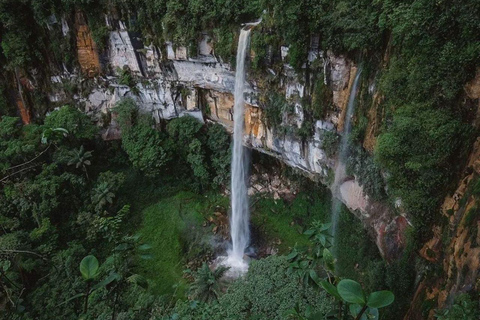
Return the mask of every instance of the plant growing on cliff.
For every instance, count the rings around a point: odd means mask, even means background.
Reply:
[[[447,308],[440,310],[436,310],[435,317],[439,320],[477,320],[480,316],[480,311],[478,298],[476,302],[469,294],[465,293],[459,295],[455,297],[454,304]]]
[[[386,195],[384,178],[383,178],[379,164],[373,160],[375,159],[371,155],[360,146],[356,145],[351,145],[349,149],[350,156],[347,159],[347,172],[355,176],[365,192],[369,196],[376,200],[380,200],[385,199]]]
[[[322,147],[328,157],[333,157],[337,151],[338,149],[339,137],[337,133],[333,131],[326,130],[322,130]]]
[[[449,111],[413,104],[398,109],[394,114],[393,121],[387,131],[378,137],[375,153],[376,161],[389,171],[388,181],[390,196],[401,198],[406,210],[414,216],[424,226],[430,225],[448,187],[448,183],[454,175],[460,163],[455,164],[455,159],[464,153],[470,140],[471,129],[460,121]]]
[[[94,124],[90,117],[81,111],[77,108],[69,105],[65,105],[60,108],[51,112],[45,119],[44,123],[46,127],[51,128],[64,128],[74,138],[80,140],[84,139],[85,140],[92,139],[96,136],[98,132],[98,128]]]
[[[207,131],[208,138],[207,143],[210,153],[210,160],[214,175],[213,182],[214,186],[219,186],[226,185],[230,179],[230,167],[231,163],[230,144],[230,136],[220,124],[215,124],[208,126]]]
[[[139,93],[139,89],[137,87],[137,82],[132,73],[132,72],[128,66],[124,66],[122,69],[118,68],[117,72],[119,75],[119,84],[127,86],[132,90],[132,93],[137,94]]]
[[[153,119],[146,115],[140,114],[134,101],[130,99],[124,99],[117,104],[114,110],[118,115],[118,120],[122,133],[122,146],[128,155],[130,160],[135,168],[139,169],[148,176],[154,177],[159,175],[169,160],[169,155],[165,143],[165,138],[160,132],[153,128]]]
[[[277,92],[272,92],[267,95],[266,98],[264,111],[262,114],[268,126],[275,129],[279,129],[282,124],[284,116],[289,114],[293,111],[293,106],[289,103],[287,101],[283,95]]]

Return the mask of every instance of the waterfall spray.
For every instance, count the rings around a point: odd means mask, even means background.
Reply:
[[[345,117],[343,134],[340,142],[338,163],[335,170],[335,179],[332,188],[332,215],[331,219],[332,223],[333,251],[335,255],[336,251],[336,236],[338,225],[338,218],[340,213],[342,202],[336,197],[341,197],[338,190],[346,174],[346,168],[345,164],[348,153],[348,141],[352,126],[351,121],[354,111],[355,105],[355,101],[359,79],[360,79],[361,69],[358,69],[351,90]]]
[[[234,118],[233,148],[231,172],[231,202],[232,212],[230,222],[232,244],[232,248],[228,253],[227,264],[233,269],[245,270],[249,267],[243,258],[244,253],[249,244],[250,239],[249,222],[249,204],[247,190],[247,166],[243,143],[244,129],[244,99],[245,77],[245,61],[251,27],[247,27],[241,30],[238,44],[236,64]]]

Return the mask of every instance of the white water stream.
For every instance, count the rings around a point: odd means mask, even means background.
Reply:
[[[245,62],[251,27],[247,27],[241,30],[238,45],[236,61],[236,67],[235,90],[233,147],[231,173],[231,202],[232,212],[230,220],[232,247],[229,251],[226,263],[232,269],[239,271],[247,271],[248,265],[244,258],[244,253],[250,242],[249,219],[249,203],[247,191],[247,159],[245,155],[243,143],[244,129],[244,100],[245,78]]]
[[[347,159],[349,142],[348,141],[352,126],[351,122],[355,107],[355,101],[359,79],[361,74],[361,69],[358,69],[351,89],[344,124],[344,128],[339,147],[339,156],[338,163],[335,170],[335,179],[331,189],[332,189],[332,215],[331,219],[332,225],[333,249],[333,253],[336,254],[336,237],[338,225],[338,220],[341,209],[342,202],[339,200],[341,196],[339,189],[345,178],[346,172],[346,168],[345,164]]]

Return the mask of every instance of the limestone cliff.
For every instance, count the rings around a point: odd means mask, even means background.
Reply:
[[[75,15],[75,25],[71,26],[63,19],[61,26],[64,37],[70,32],[75,32],[80,71],[64,72],[51,77],[52,89],[48,96],[51,104],[60,105],[69,102],[71,98],[81,105],[105,128],[102,135],[104,139],[118,139],[120,134],[114,118],[109,116],[116,102],[126,97],[134,98],[143,112],[151,114],[157,122],[189,114],[202,121],[209,120],[221,123],[230,131],[233,127],[232,119],[233,111],[234,70],[215,55],[215,48],[206,32],[198,42],[198,53],[190,54],[186,48],[167,41],[162,47],[144,44],[130,32],[123,22],[111,18],[105,19],[110,30],[106,49],[100,53],[93,40],[83,13],[78,10]],[[342,56],[320,50],[317,45],[310,47],[309,62],[322,65],[318,74],[310,75],[311,80],[299,75],[284,61],[289,47],[281,47],[283,63],[281,70],[273,71],[273,78],[280,79],[279,84],[267,86],[254,77],[249,77],[245,95],[247,104],[245,114],[246,127],[245,144],[259,151],[273,156],[302,171],[313,179],[319,180],[329,186],[333,180],[333,173],[338,162],[336,154],[326,151],[327,138],[342,133],[346,109],[357,68],[354,62]],[[405,217],[397,216],[389,206],[369,199],[354,176],[349,176],[343,183],[337,196],[360,218],[371,231],[382,253],[390,259],[396,257],[403,249],[402,233],[408,223]],[[314,77],[322,79],[331,94],[331,105],[323,117],[314,120],[312,124],[306,123],[302,101],[312,91],[309,83]],[[289,111],[283,111],[281,125],[288,131],[276,129],[266,120],[264,106],[259,99],[271,90],[278,91],[293,108]],[[312,133],[307,137],[301,137],[294,132],[305,125],[312,126]],[[72,97],[65,89],[65,83],[76,83],[81,89]],[[365,141],[367,149],[372,150],[377,130],[368,132],[369,139]],[[378,128],[380,120],[375,113],[371,113],[372,128]],[[87,77],[95,81],[84,82]]]

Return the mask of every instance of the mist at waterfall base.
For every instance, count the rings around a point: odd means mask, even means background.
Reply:
[[[249,218],[249,202],[247,190],[248,170],[248,158],[246,155],[243,144],[244,128],[244,100],[245,78],[245,62],[250,32],[250,28],[241,29],[238,45],[236,61],[235,89],[234,96],[235,101],[234,106],[234,122],[233,145],[231,172],[231,210],[230,224],[232,247],[227,251],[228,255],[221,264],[230,267],[230,275],[238,275],[244,273],[248,270],[248,264],[244,259],[244,255],[250,241]]]
[[[331,229],[333,241],[332,248],[333,253],[336,257],[336,237],[338,226],[338,220],[341,209],[342,203],[340,200],[341,195],[339,191],[340,186],[345,178],[346,174],[346,159],[348,155],[349,137],[352,127],[351,121],[354,113],[357,89],[361,73],[361,69],[359,68],[356,74],[350,94],[344,123],[344,128],[339,147],[339,154],[338,163],[335,169],[335,179],[331,189],[332,189],[332,199],[331,222],[332,224]]]

